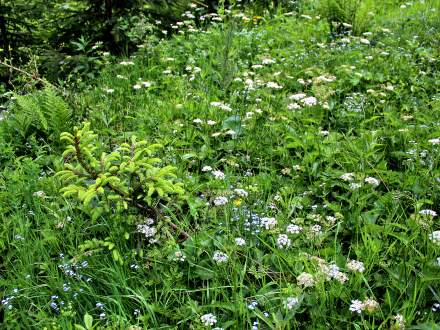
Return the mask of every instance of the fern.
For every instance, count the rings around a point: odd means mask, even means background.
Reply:
[[[340,35],[350,31],[357,35],[364,32],[367,26],[365,19],[365,17],[367,10],[364,10],[371,4],[367,1],[363,0],[321,0],[319,10],[321,15],[326,18],[329,24],[332,35]]]
[[[37,132],[43,133],[47,137],[56,140],[60,133],[69,128],[70,121],[72,113],[67,104],[60,96],[58,96],[53,88],[47,87],[45,89],[29,95],[17,95],[15,104],[12,110],[13,114],[9,124],[12,129],[20,134],[24,139]]]

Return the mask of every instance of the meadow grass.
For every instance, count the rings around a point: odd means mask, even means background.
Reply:
[[[93,220],[81,203],[58,192],[63,184],[54,174],[62,169],[64,145],[30,136],[23,146],[10,128],[13,117],[2,120],[2,168],[0,178],[2,319],[5,329],[207,329],[438,329],[440,321],[440,227],[438,223],[440,119],[439,66],[439,3],[431,0],[397,4],[388,1],[374,7],[367,33],[330,38],[328,23],[306,5],[303,15],[286,16],[282,13],[248,22],[233,14],[203,30],[189,31],[162,41],[148,40],[132,58],[114,60],[86,90],[64,95],[73,111],[72,127],[87,121],[99,137],[98,150],[112,151],[135,135],[141,140],[164,145],[157,157],[177,168],[178,180],[184,184],[185,196],[165,202],[158,197],[155,207],[161,212],[154,237],[146,237],[138,231],[146,216],[137,211],[112,209]],[[171,221],[190,236],[184,240],[167,225]],[[112,250],[118,251],[123,260],[114,259]]]

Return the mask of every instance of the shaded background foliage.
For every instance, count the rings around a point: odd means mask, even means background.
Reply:
[[[0,7],[0,59],[34,74],[55,83],[68,79],[70,72],[78,73],[87,78],[92,78],[101,66],[96,50],[105,50],[116,56],[128,55],[137,50],[138,38],[132,33],[135,26],[152,34],[165,30],[171,34],[171,24],[182,18],[182,13],[189,9],[192,2],[198,6],[200,15],[233,5],[251,7],[260,12],[266,9],[273,10],[281,5],[295,4],[297,1],[277,0],[264,0],[260,1],[248,0],[239,1],[209,0],[192,1],[188,0],[103,0],[53,1],[35,0],[31,1],[21,0],[2,0]],[[14,87],[14,71],[11,67],[0,66],[0,92]]]

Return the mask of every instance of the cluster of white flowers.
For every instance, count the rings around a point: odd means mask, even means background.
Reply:
[[[435,244],[440,246],[440,231],[434,231],[429,235],[429,239]]]
[[[276,63],[276,60],[274,59],[268,58],[264,58],[262,61],[263,66],[264,65],[267,65]]]
[[[368,298],[369,299],[363,300],[365,301],[356,300],[352,300],[349,309],[351,311],[360,314],[365,310],[370,313],[372,313],[378,310],[379,306],[379,304],[376,300]]]
[[[338,218],[335,216],[326,216],[325,219],[326,220],[328,224],[333,225],[337,222]]]
[[[419,211],[419,214],[423,216],[429,217],[433,217],[437,216],[437,213],[434,211],[429,209],[426,209]]]
[[[180,251],[176,251],[174,255],[175,259],[176,260],[182,262],[184,262],[186,258],[186,256]]]
[[[321,235],[322,233],[321,229],[322,229],[321,225],[316,224],[316,225],[311,226],[310,229],[310,233],[315,236]]]
[[[121,61],[119,64],[119,65],[126,66],[130,65],[134,65],[134,62],[132,61]]]
[[[152,82],[144,81],[140,81],[140,82],[134,85],[133,84],[133,89],[138,90],[142,88],[142,87],[146,88],[151,87],[153,83]]]
[[[357,272],[361,273],[365,271],[365,268],[364,263],[356,260],[350,260],[346,265],[347,269],[352,272]]]
[[[298,285],[301,286],[305,287],[305,288],[314,286],[315,282],[313,275],[309,273],[303,272],[302,273],[298,275],[297,280]]]
[[[332,75],[320,75],[322,76],[315,77],[313,80],[314,82],[319,83],[328,83],[332,82],[336,80],[336,77]]]
[[[295,297],[288,297],[286,300],[286,307],[288,310],[292,310],[294,308],[299,305],[299,299]]]
[[[224,263],[228,261],[228,255],[220,251],[215,251],[213,255],[213,259],[216,263],[221,264],[219,263]]]
[[[312,96],[308,97],[307,97],[301,100],[302,103],[306,106],[313,106],[317,105],[318,102],[316,98]]]
[[[289,103],[287,107],[288,109],[289,110],[296,110],[301,109],[301,106],[297,103],[290,103],[290,105]]]
[[[246,190],[237,188],[238,189],[234,189],[234,193],[239,196],[245,198],[248,196],[248,192]]]
[[[355,312],[359,314],[363,311],[364,307],[363,302],[359,300],[352,300],[350,305],[349,309],[351,312]]]
[[[216,316],[211,313],[209,313],[201,316],[201,322],[206,326],[212,326],[216,324],[217,323],[217,319]]]
[[[334,264],[326,265],[328,264],[324,264],[320,265],[321,270],[326,277],[327,280],[335,279],[341,283],[345,283],[348,279],[348,278],[346,274],[340,271],[338,266]]]
[[[363,302],[364,308],[367,312],[372,313],[379,309],[379,304],[376,300],[369,298]]]
[[[212,102],[210,102],[210,104],[212,107],[216,107],[221,109],[227,112],[233,111],[232,110],[231,106],[222,102],[214,101]]]
[[[262,217],[261,220],[261,224],[266,230],[270,230],[274,228],[277,224],[277,220],[275,218],[269,217]]]
[[[393,317],[393,318],[396,323],[397,329],[401,330],[405,329],[405,320],[403,316],[404,315],[398,314]]]
[[[296,93],[298,94],[294,94],[289,97],[289,99],[297,101],[299,101],[307,97],[308,96],[304,93]]]
[[[235,238],[235,244],[238,246],[245,246],[246,244],[246,243],[245,239],[241,238],[242,237],[239,237]]]
[[[156,242],[157,240],[153,238],[155,237],[157,233],[157,229],[153,226],[154,222],[154,220],[150,218],[147,218],[144,223],[140,224],[137,225],[137,232],[142,234],[147,238],[149,238],[149,243],[152,244]]]
[[[365,178],[364,182],[371,185],[375,187],[379,186],[380,182],[379,180],[373,177],[368,177],[366,178]]]
[[[303,228],[297,225],[293,224],[289,224],[286,229],[287,233],[294,234],[299,234],[303,229]]]
[[[360,188],[361,188],[362,185],[358,183],[354,182],[352,182],[351,184],[350,182],[349,189],[352,190],[356,190]]]
[[[280,85],[275,82],[267,82],[266,87],[274,89],[281,89],[284,87]]]
[[[202,168],[202,172],[210,172],[214,169],[210,166],[205,166]]]
[[[277,240],[277,244],[278,248],[282,249],[290,247],[291,243],[291,241],[286,234],[279,234]]]
[[[440,138],[436,138],[428,140],[429,143],[434,144],[440,144]]]
[[[354,173],[344,173],[344,174],[340,176],[340,179],[344,181],[352,181],[354,179],[355,175]]]
[[[221,180],[225,179],[225,175],[222,171],[218,170],[215,170],[211,172],[215,179],[217,179]]]
[[[308,106],[308,107],[317,105],[318,104],[318,100],[315,97],[311,96],[307,96],[307,94],[300,92],[301,93],[294,94],[289,97],[289,99],[301,102],[304,106]],[[299,109],[300,107],[300,105],[296,103],[292,103],[289,108],[290,110]]]
[[[227,197],[223,196],[218,196],[220,197],[216,197],[213,202],[215,206],[222,206],[227,204],[228,202],[228,201]]]
[[[193,120],[193,123],[198,124],[202,124],[206,123],[201,119],[199,118],[197,118]],[[207,125],[212,126],[217,124],[218,123],[212,120],[207,120],[206,122]]]
[[[43,191],[37,191],[33,193],[33,196],[36,197],[41,198],[45,198],[46,196],[45,192]]]

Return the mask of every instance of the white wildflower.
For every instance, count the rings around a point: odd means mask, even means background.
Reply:
[[[405,320],[403,316],[404,315],[398,314],[393,317],[393,319],[394,319],[396,323],[397,329],[403,329],[401,330],[405,329]]]
[[[429,239],[435,244],[440,246],[440,231],[434,231],[429,235]]]
[[[234,193],[239,196],[244,198],[248,196],[248,192],[246,190],[242,189],[234,189]]]
[[[419,211],[419,214],[423,216],[432,217],[438,216],[436,215],[438,214],[434,211],[429,209],[426,209]]]
[[[137,227],[137,232],[142,234],[145,235],[146,238],[150,238],[155,236],[157,232],[156,228],[151,226],[147,224],[138,224]]]
[[[364,263],[356,260],[350,260],[346,265],[347,269],[352,272],[357,272],[361,273],[365,271],[365,268]]]
[[[198,118],[197,118],[193,120],[193,123],[199,124],[203,123],[203,120],[202,120]]]
[[[216,179],[222,180],[225,179],[225,175],[222,171],[218,170],[213,171],[211,172],[212,174],[215,178]]]
[[[341,179],[345,181],[352,181],[354,178],[355,174],[353,173],[346,173],[342,175],[341,174],[340,179]]]
[[[362,185],[360,183],[356,183],[352,182],[351,184],[350,182],[349,189],[351,190],[355,190],[359,189]]]
[[[317,104],[317,99],[315,97],[311,96],[309,97],[307,97],[301,100],[301,103],[302,101],[304,105],[309,106],[313,106]]]
[[[213,170],[214,169],[210,166],[205,166],[202,168],[202,172],[209,172]]]
[[[286,229],[287,233],[294,234],[298,234],[302,231],[302,227],[298,226],[298,225],[297,225],[292,224],[288,225]]]
[[[201,316],[201,322],[206,326],[212,326],[216,324],[217,323],[217,319],[216,316],[211,313],[209,313]]]
[[[262,64],[264,65],[273,64],[277,62],[273,59],[269,58],[266,58],[262,60]]]
[[[269,82],[265,85],[269,88],[277,89],[281,89],[284,87],[280,85],[275,82]]]
[[[296,110],[301,109],[301,106],[297,103],[290,103],[290,105],[289,103],[287,107],[288,109],[289,110]]]
[[[38,192],[34,192],[33,195],[35,197],[41,198],[45,198],[46,196],[45,192],[43,191],[36,191]]]
[[[366,178],[365,178],[364,182],[371,185],[375,187],[379,186],[380,182],[379,180],[373,177],[368,177]]]
[[[175,256],[175,260],[182,262],[184,262],[186,258],[186,256],[180,251],[176,251],[174,255]]]
[[[278,238],[277,239],[277,244],[278,248],[282,249],[290,247],[291,243],[291,241],[286,234],[279,234]]]
[[[213,202],[215,206],[222,206],[227,204],[228,202],[228,201],[227,197],[221,196],[217,197],[216,197]]]
[[[342,284],[346,282],[348,280],[348,276],[344,273],[339,271],[336,273],[335,273],[333,278]]]
[[[364,305],[362,301],[358,300],[352,300],[349,309],[351,312],[355,312],[359,314],[363,311],[364,307]]]
[[[429,143],[434,144],[440,144],[440,138],[436,138],[428,140]]]
[[[261,223],[263,227],[267,230],[273,229],[277,224],[277,220],[274,218],[268,217],[265,217],[261,218]]]
[[[286,306],[288,310],[292,310],[294,308],[299,305],[299,299],[295,297],[288,297],[286,301]]]
[[[235,238],[235,244],[238,246],[245,246],[246,244],[246,243],[245,239],[241,238],[242,237],[239,237]]]
[[[307,97],[308,96],[304,93],[296,93],[298,94],[291,95],[289,98],[289,99],[298,101],[303,99]]]
[[[319,235],[322,234],[321,228],[323,228],[319,225],[314,225],[310,227],[310,229],[311,233],[315,235]]]
[[[218,264],[227,262],[228,260],[228,255],[220,251],[215,251],[213,256],[213,260]]]
[[[364,301],[363,304],[364,309],[370,313],[372,313],[378,310],[379,308],[379,304],[376,300],[372,299],[369,298]]]
[[[138,90],[142,88],[143,87],[139,84],[135,84],[134,86],[133,84],[133,89]]]
[[[315,283],[315,281],[313,275],[309,273],[303,272],[302,273],[298,275],[297,280],[298,285],[306,288],[308,287],[312,287]]]

